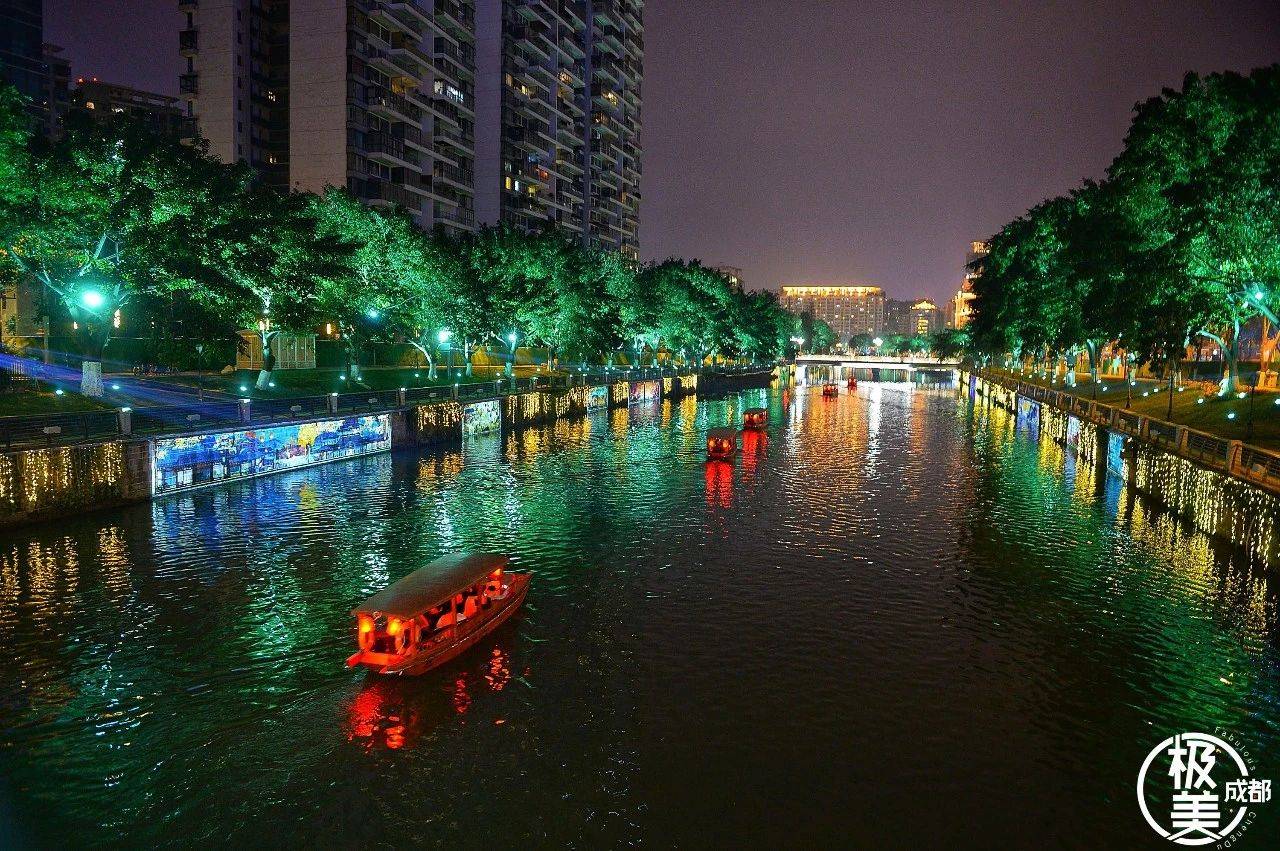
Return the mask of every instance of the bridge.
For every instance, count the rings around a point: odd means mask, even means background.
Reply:
[[[814,381],[842,380],[851,376],[866,380],[900,380],[911,381],[914,373],[949,371],[960,366],[960,358],[948,359],[918,355],[890,356],[850,354],[835,354],[831,355],[801,355],[796,358],[797,380],[801,383],[810,383]]]

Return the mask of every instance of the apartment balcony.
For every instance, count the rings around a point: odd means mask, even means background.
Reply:
[[[474,40],[474,30],[475,26],[474,13],[470,7],[448,0],[436,0],[435,4],[436,24],[458,37],[469,41]]]
[[[449,165],[438,161],[433,167],[433,175],[436,180],[446,185],[450,185],[465,192],[472,193],[474,185],[474,174],[472,170]]]
[[[422,209],[420,196],[412,192],[404,186],[385,181],[371,181],[366,185],[367,199],[373,206],[384,207],[402,207],[416,213]]]
[[[409,125],[399,125],[403,130],[403,136],[402,140],[406,146],[412,147],[422,153],[431,154],[433,149],[431,141],[429,137],[425,136],[420,127]]]
[[[191,101],[198,92],[198,74],[193,72],[180,75],[179,80],[179,86],[180,94],[186,99]]]
[[[420,125],[422,120],[422,110],[408,101],[404,96],[391,93],[384,93],[368,96],[367,107],[370,112],[385,119]]]
[[[178,8],[180,12],[196,12],[198,8],[198,0],[178,0]]]
[[[475,217],[473,211],[462,207],[451,208],[440,205],[436,205],[433,211],[433,221],[443,223],[458,228],[469,230],[475,228]]]
[[[415,0],[384,0],[384,4],[388,10],[399,18],[402,22],[411,23],[415,27],[418,34],[430,31],[434,25],[434,19],[432,11]]]
[[[194,28],[190,28],[179,31],[179,46],[181,55],[185,57],[195,56],[198,51],[198,30]]]
[[[404,141],[383,133],[371,133],[366,136],[364,149],[367,157],[371,160],[392,167],[404,167],[417,168],[421,159],[417,152],[406,148]]]
[[[444,126],[436,125],[433,135],[436,142],[448,145],[460,152],[470,155],[474,149],[474,142],[466,137],[459,131]]]

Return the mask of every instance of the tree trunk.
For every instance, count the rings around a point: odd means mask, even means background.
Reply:
[[[1238,318],[1232,318],[1232,335],[1228,343],[1224,356],[1226,360],[1226,370],[1223,385],[1224,391],[1228,394],[1236,394],[1239,390],[1239,358],[1240,322]]]
[[[1280,328],[1275,335],[1271,333],[1272,328],[1270,320],[1263,316],[1260,343],[1259,377],[1256,383],[1263,386],[1270,385],[1271,365],[1277,345],[1280,340]]]
[[[264,332],[260,334],[262,346],[262,366],[254,387],[259,390],[265,390],[270,386],[275,363],[275,356],[270,345],[277,332]]]
[[[102,362],[100,357],[96,360],[86,359],[82,362],[81,389],[82,395],[94,398],[101,398],[104,394],[104,386],[102,378]]]
[[[468,342],[464,342],[464,354],[466,359],[465,370],[466,377],[471,377],[473,373],[472,354],[471,344]]]

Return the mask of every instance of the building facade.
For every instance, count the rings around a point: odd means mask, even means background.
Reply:
[[[182,138],[188,135],[188,120],[176,97],[109,83],[91,77],[77,79],[75,89],[70,92],[70,108],[80,116],[93,121],[108,121],[118,115],[149,127],[157,133]]]
[[[882,288],[874,286],[783,285],[779,303],[787,310],[798,315],[807,311],[830,326],[840,344],[847,344],[849,339],[856,334],[881,334],[885,327],[885,295]]]
[[[966,327],[972,317],[975,294],[973,290],[973,282],[981,272],[981,262],[990,249],[985,241],[972,241],[966,256],[965,277],[960,289],[946,307],[946,327],[960,329]]]
[[[943,313],[933,301],[924,297],[911,303],[909,311],[908,336],[927,336],[941,329],[944,323]]]
[[[741,293],[744,289],[745,285],[743,275],[743,268],[723,265],[712,267],[712,268],[723,275],[729,280],[731,288],[735,291]]]
[[[437,226],[453,231],[474,229],[475,87],[475,12],[472,3],[445,0],[281,0],[179,0],[187,19],[178,41],[188,67],[178,81],[189,112],[215,155],[226,162],[245,161],[257,169],[271,186],[317,192],[339,185],[371,205],[405,207],[423,228]]]
[[[44,65],[42,0],[0,0],[0,78],[17,88],[20,93],[30,99],[32,110],[40,120],[44,120],[46,76]]]
[[[69,60],[62,55],[63,48],[45,42],[42,46],[43,68],[44,78],[42,88],[43,114],[44,134],[50,138],[58,138],[65,130],[66,118],[71,109],[71,97],[70,80],[71,72]]]
[[[636,258],[641,165],[640,122],[643,51],[642,0],[477,0],[477,76],[476,210],[481,224],[506,223],[525,230],[537,230],[551,223],[579,236],[585,245],[613,248]]]

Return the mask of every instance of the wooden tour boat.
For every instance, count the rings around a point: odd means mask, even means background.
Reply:
[[[746,429],[761,430],[766,428],[767,422],[767,410],[764,408],[751,408],[745,410],[743,414],[743,427]]]
[[[346,660],[347,667],[361,665],[381,674],[421,674],[449,661],[469,649],[517,611],[527,594],[530,574],[506,572],[507,555],[478,553],[444,556],[378,592],[352,611],[357,620],[358,651]]]
[[[834,397],[839,395],[838,390],[838,385],[834,382],[826,382],[822,388],[822,395],[825,397]]]
[[[850,376],[847,382],[847,387],[849,390],[853,390],[857,388],[857,381],[856,377]]]
[[[709,460],[731,460],[737,449],[737,430],[731,427],[722,427],[708,430],[706,443],[707,449],[707,456]]]

